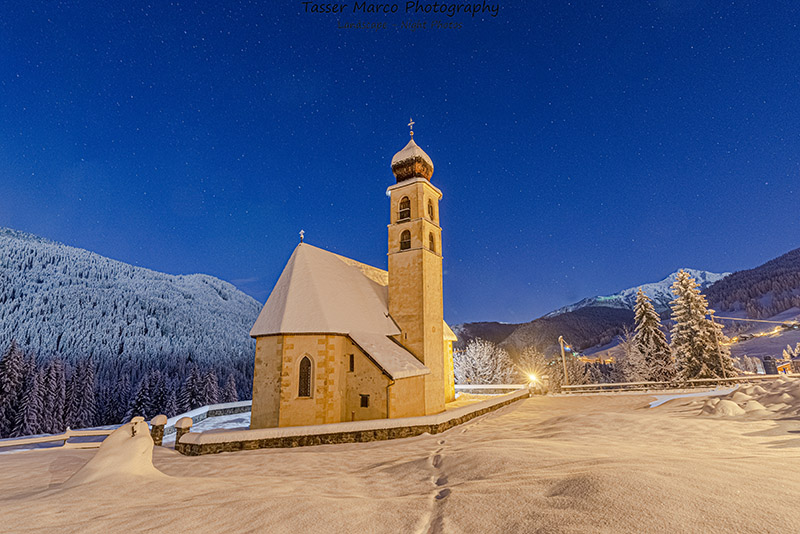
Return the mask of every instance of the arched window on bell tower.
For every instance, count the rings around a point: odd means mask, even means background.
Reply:
[[[435,239],[433,233],[429,233],[429,250],[432,252],[436,253],[436,246]]]
[[[400,240],[400,250],[407,250],[411,248],[411,235],[410,231],[406,230],[401,233]]]
[[[433,202],[429,198],[427,206],[428,216],[431,221],[435,221],[434,208]]]
[[[399,208],[398,221],[407,220],[411,218],[411,205],[410,201],[408,197],[403,197],[399,204]]]

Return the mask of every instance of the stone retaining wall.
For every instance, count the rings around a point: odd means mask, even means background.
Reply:
[[[182,454],[190,456],[266,448],[279,448],[296,447],[329,444],[365,442],[413,437],[424,433],[435,434],[442,432],[480,416],[527,397],[519,396],[500,403],[494,404],[436,424],[426,424],[352,431],[289,436],[269,438],[209,443],[184,443],[180,441],[176,442],[175,449]]]
[[[233,414],[251,412],[251,406],[250,401],[232,403],[217,405],[213,405],[194,410],[171,418],[165,428],[164,435],[170,435],[176,432],[174,424],[177,420],[184,416],[190,417],[195,425],[209,417],[213,417]],[[230,406],[231,404],[235,405],[238,404],[238,406]]]

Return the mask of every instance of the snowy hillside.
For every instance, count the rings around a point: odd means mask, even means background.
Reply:
[[[639,287],[651,298],[656,309],[660,314],[669,308],[669,303],[674,297],[670,289],[677,276],[677,271],[658,282],[644,284],[626,289],[612,295],[589,297],[578,302],[561,308],[547,314],[543,317],[552,317],[587,307],[606,307],[633,310],[636,299],[636,293]],[[699,282],[701,289],[705,288],[729,275],[731,273],[714,273],[707,271],[692,269],[683,269]]]
[[[197,362],[220,363],[252,357],[254,347],[248,333],[259,312],[259,303],[230,284],[210,276],[199,274],[174,276],[112,260],[88,251],[63,245],[29,234],[0,227],[0,351],[8,347],[12,339],[41,356],[60,354],[69,359],[91,356],[102,359],[125,356],[139,360],[157,358],[164,355],[191,357]]]
[[[777,315],[793,307],[800,307],[800,249],[796,249],[752,269],[737,272],[721,282],[710,287],[707,293],[709,300],[717,310],[735,313],[744,312],[751,318],[765,318]]]

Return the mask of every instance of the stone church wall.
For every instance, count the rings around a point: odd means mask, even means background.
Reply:
[[[253,387],[253,400],[251,420],[251,428],[268,428],[278,426],[279,417],[281,378],[281,366],[283,347],[283,336],[263,336],[256,339],[256,348]]]

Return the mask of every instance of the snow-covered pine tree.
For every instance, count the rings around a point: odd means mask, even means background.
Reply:
[[[146,419],[153,417],[151,399],[151,375],[147,375],[142,378],[137,386],[136,393],[130,404],[125,416],[125,421],[130,421],[133,417],[140,416]]]
[[[726,339],[722,331],[722,326],[705,317],[714,313],[708,307],[706,299],[700,291],[696,282],[689,274],[681,270],[672,286],[675,299],[671,302],[673,326],[671,331],[672,343],[671,349],[675,357],[678,370],[684,379],[735,377],[736,373],[729,350],[723,343]]]
[[[150,412],[148,416],[148,419],[160,414],[164,414],[169,395],[169,391],[163,374],[160,370],[155,370],[150,373],[149,382],[149,391],[151,396],[150,407]]]
[[[508,353],[491,342],[478,338],[470,341],[465,350],[456,352],[454,356],[454,363],[455,383],[460,384],[506,384],[512,382],[515,370]]]
[[[159,412],[169,417],[179,414],[177,407],[176,397],[174,391],[170,388],[163,409]]]
[[[44,372],[44,377],[42,383],[42,403],[43,407],[42,428],[43,432],[50,433],[59,433],[65,431],[64,419],[64,415],[66,395],[66,390],[64,364],[60,358],[53,358],[48,364]]]
[[[229,374],[227,378],[221,394],[221,402],[225,403],[234,402],[238,401],[238,394],[235,379],[233,374]]]
[[[23,353],[13,339],[0,361],[0,438],[9,436],[13,429],[16,418],[16,411],[24,386],[24,368]]]
[[[71,378],[68,389],[65,418],[66,425],[74,429],[90,427],[95,424],[96,414],[95,381],[94,366],[91,358],[84,358],[78,362]]]
[[[644,357],[644,379],[654,381],[669,381],[675,377],[676,371],[670,348],[663,331],[660,318],[654,307],[650,298],[639,288],[637,292],[634,311],[635,319],[635,333],[633,337],[633,342],[637,350]]]
[[[218,403],[220,394],[219,390],[218,381],[216,373],[213,369],[209,369],[204,374],[202,380],[202,398],[203,396],[202,404],[206,405]]]
[[[130,379],[127,372],[123,372],[109,390],[109,396],[104,402],[108,404],[104,406],[104,411],[105,415],[103,424],[112,424],[121,423],[126,420],[128,406],[132,401],[132,396]]]
[[[181,412],[186,412],[199,407],[203,405],[203,389],[202,378],[196,365],[193,365],[184,382],[177,400],[178,408]]]
[[[21,402],[17,408],[14,426],[10,436],[14,437],[25,436],[38,434],[42,433],[42,417],[43,411],[40,387],[40,372],[33,357],[27,357],[25,363],[25,372],[23,392]]]

